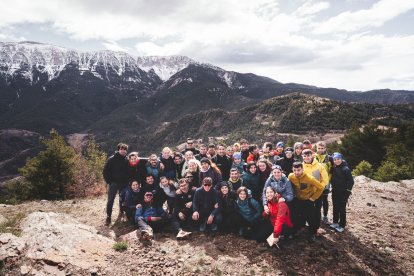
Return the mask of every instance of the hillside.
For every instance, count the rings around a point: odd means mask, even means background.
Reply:
[[[123,139],[143,152],[153,151],[159,149],[164,145],[174,145],[190,136],[203,139],[207,142],[209,136],[228,136],[231,143],[241,138],[246,138],[253,142],[263,142],[269,139],[273,142],[280,138],[279,133],[285,133],[300,134],[304,136],[315,134],[321,135],[332,132],[344,131],[350,128],[353,124],[360,125],[370,123],[376,123],[397,128],[402,123],[412,121],[414,117],[413,105],[405,105],[387,106],[376,104],[352,103],[345,103],[303,94],[295,93],[277,97],[240,109],[226,108],[217,108],[206,111],[202,111],[195,113],[187,113],[185,108],[176,110],[180,114],[177,119],[164,117],[166,121],[150,121],[139,112],[140,109],[129,106],[130,112],[119,111],[111,114],[92,125],[91,132],[96,133],[98,140],[105,145],[114,145],[117,140]],[[113,128],[110,123],[117,122],[127,122],[120,128]],[[190,99],[185,101],[190,104]]]
[[[259,244],[230,235],[213,237],[195,232],[188,240],[176,241],[173,233],[169,232],[156,235],[154,243],[150,246],[144,246],[137,240],[132,228],[118,220],[109,227],[103,225],[105,197],[55,202],[43,201],[29,202],[16,206],[1,205],[0,209],[10,228],[1,227],[2,231],[22,232],[20,238],[7,234],[0,234],[2,245],[0,252],[1,267],[0,274],[17,275],[25,274],[32,275],[48,274],[59,275],[148,275],[152,274],[187,275],[361,275],[414,275],[414,266],[412,260],[414,253],[414,237],[412,233],[414,229],[414,203],[411,198],[414,191],[414,180],[383,183],[377,182],[359,175],[353,190],[353,194],[348,207],[348,227],[344,233],[338,234],[323,224],[324,234],[313,244],[308,244],[302,236],[292,241],[280,250],[268,248]],[[124,240],[128,241],[128,249],[123,252],[117,252],[110,247],[115,241]],[[63,229],[72,229],[70,233]],[[76,231],[77,235],[70,235]]]

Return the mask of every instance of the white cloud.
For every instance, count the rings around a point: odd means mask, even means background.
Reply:
[[[341,32],[351,32],[358,31],[365,28],[372,27],[379,27],[388,21],[414,8],[414,2],[405,0],[383,0],[374,4],[370,9],[360,10],[353,12],[346,11],[319,24],[315,24],[314,34],[323,34]]]
[[[390,20],[414,8],[414,2],[404,0],[378,1],[368,9],[358,10],[359,1],[350,1],[338,8],[336,1],[315,1],[309,0],[289,1],[289,9],[285,9],[286,2],[271,0],[224,0],[220,1],[162,0],[120,0],[115,2],[110,0],[67,1],[47,0],[38,1],[20,0],[2,0],[2,15],[0,19],[0,40],[18,40],[24,36],[10,30],[16,25],[47,26],[47,32],[55,32],[73,41],[72,46],[78,42],[98,41],[106,49],[118,51],[128,51],[135,55],[184,55],[229,69],[262,74],[284,82],[299,82],[322,86],[330,86],[357,90],[379,88],[387,78],[402,76],[412,71],[407,61],[414,60],[414,41],[412,36],[402,37],[378,35],[381,26]],[[394,81],[388,84],[407,88],[412,82]],[[333,12],[340,10],[345,6],[352,9],[332,17]],[[325,22],[320,18],[331,15]]]

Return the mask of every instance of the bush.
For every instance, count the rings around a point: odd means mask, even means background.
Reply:
[[[126,242],[118,242],[114,244],[113,247],[116,251],[125,251],[127,249],[128,245]]]
[[[374,175],[374,179],[384,182],[393,181],[398,181],[404,179],[409,179],[411,175],[409,166],[405,165],[400,166],[395,163],[391,161],[386,161],[382,163],[382,164]]]
[[[3,187],[2,194],[0,198],[0,203],[11,204],[18,204],[22,202],[23,201],[29,200],[34,198],[31,184],[24,179],[23,177],[18,177],[20,178],[13,179],[6,182]]]
[[[75,153],[74,149],[67,145],[63,137],[58,134],[56,130],[52,129],[50,132],[50,139],[41,138],[41,142],[46,145],[46,150],[42,151],[35,157],[27,161],[24,167],[22,167],[19,171],[31,185],[34,197],[45,199],[65,199],[66,196],[65,189],[73,183],[75,170]]]
[[[360,162],[352,172],[352,175],[355,176],[363,175],[370,178],[373,176],[373,170],[372,165],[368,162],[364,160]]]

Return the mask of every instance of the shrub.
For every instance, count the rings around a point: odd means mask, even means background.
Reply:
[[[33,193],[31,184],[24,179],[23,177],[18,177],[20,178],[13,179],[6,182],[5,183],[3,187],[2,194],[0,198],[0,203],[11,204],[18,204],[22,202],[23,201],[33,199]]]
[[[126,242],[118,242],[114,244],[113,247],[116,251],[125,251],[127,249],[128,245]]]
[[[410,170],[409,166],[405,165],[400,166],[395,163],[391,161],[386,161],[382,163],[382,164],[374,175],[374,179],[384,182],[393,181],[397,181],[410,178]]]
[[[352,172],[352,175],[356,176],[363,175],[370,178],[373,176],[373,170],[372,165],[368,162],[364,160],[360,162]]]

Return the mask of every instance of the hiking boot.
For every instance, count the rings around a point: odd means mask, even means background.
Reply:
[[[345,228],[340,226],[336,227],[338,228],[335,228],[336,231],[340,233],[344,232]]]
[[[151,232],[146,230],[142,230],[144,231],[141,231],[141,240],[144,241],[151,241],[153,238],[153,236]]]
[[[190,235],[191,233],[192,232],[183,231],[185,230],[180,230],[177,235],[176,238],[178,239],[182,238],[181,239],[186,237]]]
[[[200,225],[199,230],[201,232],[205,232],[206,230],[206,222],[202,222]]]
[[[315,243],[316,239],[316,236],[314,234],[310,234],[312,235],[309,235],[308,239],[307,239],[309,243]]]
[[[109,216],[108,215],[105,221],[105,225],[108,226],[111,224],[111,217]]]
[[[323,216],[322,221],[324,224],[329,224],[329,221],[327,216]]]
[[[339,224],[338,223],[334,223],[330,225],[330,228],[335,229],[339,227]]]

